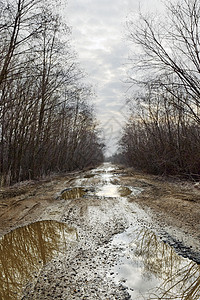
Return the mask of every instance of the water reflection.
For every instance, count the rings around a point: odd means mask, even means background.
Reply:
[[[161,284],[150,294],[149,299],[169,299],[200,300],[200,266],[193,262],[189,260],[177,255],[173,249],[167,244],[159,241],[156,235],[148,230],[143,229],[140,234],[137,241],[137,248],[136,255],[142,259],[144,264],[144,272],[153,274],[163,280],[162,281]]]
[[[200,266],[195,263],[176,254],[174,250],[167,244],[160,241],[154,233],[146,229],[141,230],[136,227],[128,232],[122,234],[115,238],[115,244],[120,243],[125,244],[126,254],[119,265],[115,269],[118,273],[117,278],[118,282],[122,278],[126,279],[126,284],[130,290],[129,291],[132,296],[132,299],[159,299],[200,300]]]
[[[100,197],[119,197],[119,194],[118,187],[115,185],[109,183],[100,187],[99,188],[98,192],[96,192],[96,195]]]
[[[40,221],[42,222],[37,222],[24,227],[19,228],[5,235],[0,241],[0,300],[14,300],[21,299],[21,291],[25,284],[37,274],[44,264],[45,264],[59,253],[66,250],[69,243],[77,240],[77,234],[75,230],[62,223],[54,221]]]
[[[98,188],[100,189],[96,192],[96,194],[97,196],[102,197],[125,197],[131,194],[133,192],[127,187],[123,187],[118,185],[110,184],[112,183],[108,183],[104,185]]]
[[[122,186],[120,187],[119,188],[119,193],[121,197],[125,197],[131,194],[132,192],[128,187]]]
[[[64,200],[72,199],[76,199],[81,197],[85,194],[85,190],[83,188],[79,187],[74,187],[76,188],[70,188],[63,191],[61,195],[61,199],[66,199]]]

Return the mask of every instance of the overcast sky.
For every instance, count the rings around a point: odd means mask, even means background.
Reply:
[[[127,114],[125,104],[125,93],[127,86],[123,82],[126,77],[128,56],[130,49],[125,37],[126,35],[126,22],[130,15],[137,17],[140,8],[144,12],[159,10],[162,5],[160,0],[73,0],[69,0],[67,4],[66,13],[68,25],[72,27],[72,44],[78,54],[78,58],[81,66],[88,74],[87,81],[93,84],[97,96],[94,101],[97,117],[101,124],[104,130],[104,134],[108,148],[107,155],[111,154],[115,151],[117,139],[121,128],[126,118]]]

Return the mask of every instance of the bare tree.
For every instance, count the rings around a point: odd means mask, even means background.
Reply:
[[[200,170],[200,130],[199,125],[193,120],[179,107],[174,107],[173,102],[172,95],[166,91],[162,94],[160,90],[150,89],[145,93],[138,96],[138,108],[136,112],[135,106],[132,107],[130,117],[124,129],[120,142],[120,155],[121,161],[127,164],[154,174],[176,174],[197,179],[199,178]]]
[[[90,87],[82,84],[79,80],[84,76],[77,65],[75,56],[70,46],[70,32],[68,26],[62,22],[61,17],[51,9],[47,1],[10,0],[1,2],[3,8],[0,14],[0,55],[1,59],[0,66],[0,174],[1,184],[9,184],[22,180],[36,178],[54,172],[71,170],[97,164],[103,160],[103,145],[99,140],[95,117],[92,108],[88,103],[92,95]]]
[[[2,48],[0,50],[1,59],[0,70],[0,86],[8,77],[11,70],[15,69],[17,75],[19,64],[19,60],[15,58],[20,54],[24,53],[27,49],[25,45],[28,41],[30,37],[38,32],[40,27],[35,21],[35,17],[38,13],[38,6],[40,1],[36,0],[32,1],[28,0],[17,0],[17,2],[9,0],[10,1],[3,1],[2,8],[0,30],[2,38],[1,44]],[[17,50],[23,45],[23,46],[18,52]]]
[[[140,21],[137,25],[132,19],[128,24],[130,41],[140,46],[142,54],[131,62],[134,64],[133,68],[141,71],[141,82],[146,83],[151,81],[152,85],[156,85],[161,86],[173,95],[174,104],[180,107],[184,107],[186,112],[199,123],[200,119],[199,113],[200,99],[200,36],[199,28],[200,16],[200,2],[197,0],[179,0],[175,2],[167,2],[167,16],[160,18],[151,18],[140,14]],[[138,81],[133,75],[132,80]]]
[[[180,174],[186,176],[192,176],[192,178],[199,178],[200,170],[200,137],[199,132],[200,116],[199,112],[200,106],[200,34],[199,30],[200,20],[200,2],[197,0],[177,0],[175,3],[171,1],[166,2],[166,10],[167,14],[161,18],[159,16],[155,17],[145,16],[140,13],[140,22],[135,23],[132,19],[128,22],[129,38],[131,42],[139,47],[140,51],[130,60],[132,72],[129,78],[129,82],[139,85],[141,92],[137,95],[132,96],[133,104],[131,110],[130,118],[125,127],[120,142],[120,149],[121,153],[119,157],[128,164],[152,173],[160,174]]]

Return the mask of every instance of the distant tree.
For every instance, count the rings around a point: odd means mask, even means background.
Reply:
[[[134,105],[131,109],[130,117],[126,125],[123,130],[122,136],[119,142],[120,155],[119,157],[121,162],[134,167],[155,174],[180,174],[188,177],[199,178],[200,172],[200,125],[193,120],[178,107],[176,108],[173,104],[172,94],[164,92],[162,95],[160,90],[156,91],[154,86],[153,91],[149,90],[142,95],[138,96],[137,110]]]

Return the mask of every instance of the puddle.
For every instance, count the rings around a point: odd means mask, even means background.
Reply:
[[[96,193],[97,196],[102,197],[126,197],[132,193],[132,191],[127,187],[123,187],[118,185],[114,185],[109,183],[105,185],[104,184],[101,188],[100,186],[99,189]]]
[[[133,226],[121,234],[115,236],[112,243],[117,246],[122,247],[122,257],[118,264],[113,269],[114,274],[114,279],[117,283],[121,283],[128,288],[128,291],[131,296],[131,299],[150,299],[161,299],[200,300],[200,265],[197,264],[190,260],[177,255],[173,248],[171,248],[168,244],[164,243],[152,232],[146,229],[141,229]]]
[[[133,192],[127,187],[121,187],[123,186],[119,187],[119,193],[121,197],[125,197],[131,194]]]
[[[104,163],[100,166],[95,169],[91,170],[91,173],[96,173],[94,174],[105,172],[112,172],[117,170],[116,166],[114,164],[114,167],[111,163],[107,162],[105,163]]]
[[[73,188],[69,188],[64,190],[61,194],[61,199],[67,200],[72,199],[76,199],[81,197],[86,193],[84,188],[79,187],[75,187]]]
[[[119,193],[118,188],[116,185],[110,184],[106,184],[108,185],[105,185],[101,187],[100,187],[98,192],[96,192],[96,195],[100,197],[119,197]]]
[[[117,169],[113,167],[108,163],[104,163],[99,169],[97,168],[96,170],[100,171],[99,175],[101,179],[101,184],[98,188],[96,195],[100,197],[115,197],[113,198],[122,197],[126,197],[130,195],[135,195],[141,192],[141,189],[132,187],[128,187],[119,185],[114,183],[118,183],[118,177],[114,174],[111,172]]]
[[[0,300],[16,300],[21,299],[21,292],[29,280],[33,280],[36,274],[38,274],[44,264],[48,262],[59,254],[65,252],[67,249],[69,244],[77,240],[77,232],[65,224],[55,221],[41,221],[14,230],[4,236],[0,240]]]
[[[110,182],[112,180],[110,179],[114,177],[113,174],[109,173],[101,173],[100,176],[101,176],[101,180],[106,182]]]
[[[121,186],[120,185],[116,185],[109,183],[106,184],[102,186],[98,187],[98,191],[96,193],[97,196],[102,197],[115,197],[113,198],[122,197],[127,197],[130,195],[136,195],[140,193],[141,193],[141,189],[137,188]]]

